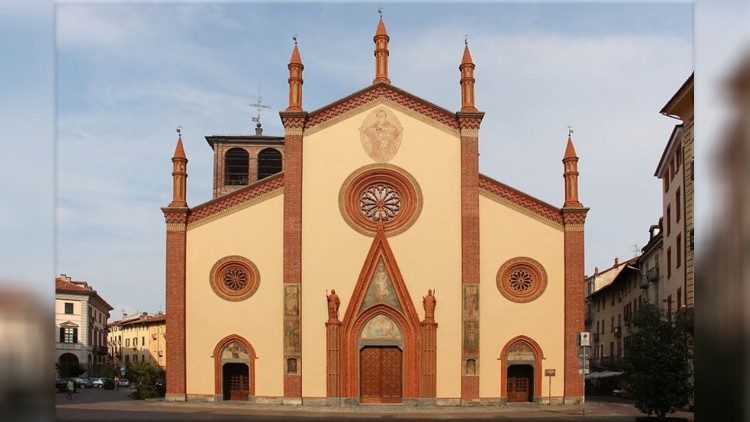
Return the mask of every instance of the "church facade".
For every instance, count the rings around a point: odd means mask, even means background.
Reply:
[[[581,399],[583,381],[578,366],[576,334],[584,328],[584,225],[587,209],[578,201],[577,157],[570,137],[563,158],[565,203],[555,207],[479,173],[479,132],[484,115],[474,104],[474,66],[467,44],[459,67],[462,107],[458,112],[449,111],[393,86],[388,77],[388,35],[381,17],[375,35],[375,79],[370,86],[316,110],[305,111],[302,101],[303,63],[296,43],[289,64],[289,106],[280,115],[285,131],[282,139],[261,136],[231,139],[207,138],[214,151],[214,200],[191,207],[186,202],[187,161],[180,137],[173,158],[173,201],[163,209],[166,220],[167,400],[249,400],[257,402],[334,404],[401,403],[408,405],[490,405],[518,401],[575,403]],[[259,148],[274,147],[283,159],[280,172],[261,170]]]

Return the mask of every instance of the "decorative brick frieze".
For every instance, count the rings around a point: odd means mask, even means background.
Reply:
[[[187,223],[191,228],[197,225],[201,224],[217,215],[243,208],[246,204],[260,198],[264,199],[270,197],[275,196],[276,191],[284,187],[285,173],[281,172],[238,190],[219,197],[190,209],[189,215],[187,219]]]
[[[516,209],[525,211],[528,215],[537,217],[537,219],[542,219],[546,222],[552,223],[561,230],[564,223],[561,209],[540,200],[484,175],[479,175],[479,184],[480,188],[486,196],[499,202],[508,201],[505,203],[513,205]]]
[[[359,109],[362,105],[369,104],[375,101],[387,101],[413,111],[457,132],[459,128],[455,114],[441,107],[417,97],[390,84],[382,82],[378,82],[310,113],[305,126],[306,131],[311,132],[313,128],[324,124],[328,121],[348,112],[354,109]]]

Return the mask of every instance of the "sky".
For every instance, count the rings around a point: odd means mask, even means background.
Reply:
[[[125,312],[164,310],[164,221],[160,208],[171,200],[171,158],[176,138],[175,128],[181,126],[188,159],[188,202],[191,207],[211,199],[212,153],[204,135],[253,132],[253,109],[247,105],[257,99],[259,84],[264,103],[272,107],[262,117],[266,134],[284,134],[277,113],[287,106],[287,65],[296,33],[304,66],[304,108],[311,111],[369,85],[374,77],[373,41],[378,4],[174,3],[61,3],[55,9],[56,155],[56,271],[90,283],[114,308],[113,319]],[[389,77],[394,85],[448,109],[460,108],[459,69],[465,33],[476,65],[476,106],[486,113],[480,133],[480,172],[557,206],[563,203],[562,159],[569,125],[573,125],[580,172],[580,200],[591,209],[586,224],[586,274],[611,265],[614,257],[629,258],[648,241],[648,229],[662,215],[661,183],[652,175],[674,125],[680,123],[658,113],[693,70],[693,7],[691,3],[662,3],[522,3],[428,4],[384,3],[383,14],[390,37]]]

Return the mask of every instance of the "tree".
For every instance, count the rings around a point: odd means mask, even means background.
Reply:
[[[677,409],[686,405],[692,395],[689,338],[685,325],[685,319],[680,317],[680,312],[674,324],[668,321],[663,313],[653,304],[644,303],[634,317],[633,324],[633,332],[630,342],[626,347],[623,362],[628,389],[635,401],[635,406],[642,412],[650,416],[655,415],[659,418],[664,418],[667,413],[672,413]]]
[[[128,366],[125,376],[136,387],[135,396],[138,398],[143,399],[157,397],[160,395],[156,382],[164,379],[164,371],[159,365],[152,362],[134,362]]]

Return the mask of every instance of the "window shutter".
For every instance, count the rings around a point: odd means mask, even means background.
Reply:
[[[73,328],[73,343],[78,343],[78,328]]]
[[[59,330],[59,342],[62,343],[64,342],[65,338],[65,329],[62,327],[60,327]]]

